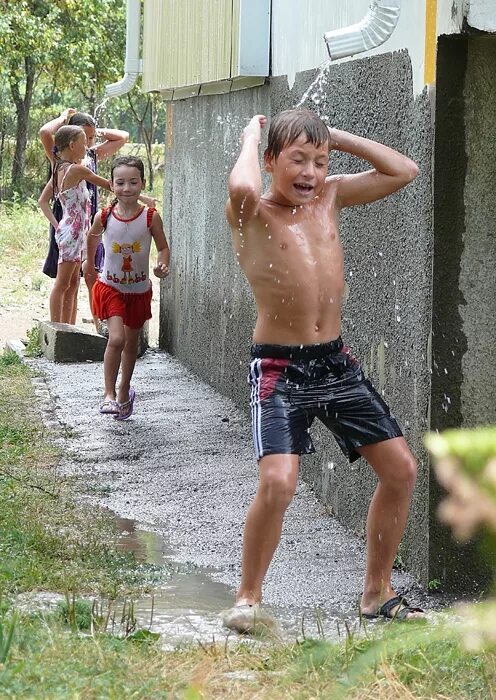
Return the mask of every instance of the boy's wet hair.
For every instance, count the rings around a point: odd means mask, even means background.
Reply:
[[[67,124],[72,125],[83,127],[85,126],[96,127],[96,123],[94,118],[90,114],[82,112],[75,112],[69,119]]]
[[[275,116],[271,123],[268,136],[268,145],[265,153],[270,157],[277,158],[285,146],[291,145],[303,132],[306,135],[307,141],[318,147],[326,143],[330,146],[331,142],[330,135],[327,127],[321,119],[314,113],[308,110],[301,110],[293,109],[284,111]]]
[[[111,179],[113,182],[114,176],[114,170],[118,167],[123,166],[134,167],[139,171],[142,181],[146,180],[145,179],[144,172],[144,164],[142,160],[138,157],[129,155],[130,156],[118,156],[113,159],[111,166]]]

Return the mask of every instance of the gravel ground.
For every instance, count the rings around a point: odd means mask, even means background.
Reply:
[[[233,595],[239,579],[242,529],[246,511],[256,489],[257,469],[252,450],[250,426],[247,417],[230,402],[186,370],[178,361],[161,351],[149,350],[137,363],[134,380],[137,397],[133,416],[126,423],[98,414],[102,380],[102,365],[98,363],[54,364],[42,359],[35,363],[45,376],[38,384],[38,393],[45,398],[46,422],[65,427],[58,433],[66,451],[62,471],[80,478],[94,500],[123,517],[135,521],[138,527],[164,536],[172,549],[175,561],[207,569],[212,580],[231,587]],[[364,563],[364,544],[327,514],[307,485],[302,482],[287,513],[282,540],[268,574],[264,591],[265,603],[287,609],[319,608],[330,615],[354,616],[361,589]],[[403,592],[408,591],[412,602],[433,604],[406,572],[394,572],[394,585]]]

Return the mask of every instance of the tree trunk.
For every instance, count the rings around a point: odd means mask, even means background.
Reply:
[[[22,193],[23,189],[25,162],[25,157],[27,145],[30,112],[35,82],[35,69],[30,58],[26,56],[25,61],[25,81],[24,96],[21,95],[21,87],[19,81],[11,82],[10,86],[16,110],[16,141],[11,174],[12,190]]]

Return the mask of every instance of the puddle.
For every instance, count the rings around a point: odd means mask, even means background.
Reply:
[[[174,554],[165,536],[143,529],[132,520],[115,516],[115,520],[120,533],[119,546],[123,550],[133,552],[138,560],[144,563],[173,566],[173,574],[164,584],[155,588],[153,596],[146,596],[134,602],[134,611],[140,626],[161,634],[163,644],[167,649],[191,642],[210,642],[214,640],[224,640],[228,634],[232,638],[238,638],[222,627],[220,612],[232,606],[235,590],[213,579],[214,570],[182,564],[174,560]],[[282,639],[292,641],[297,638],[322,636],[330,640],[337,640],[344,629],[345,616],[307,608],[284,608],[272,606],[264,606],[279,621]]]

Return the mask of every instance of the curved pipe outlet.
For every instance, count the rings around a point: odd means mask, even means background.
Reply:
[[[324,37],[331,60],[335,60],[346,57],[375,48],[383,43],[390,37],[396,26],[400,15],[401,5],[401,0],[372,0],[368,13],[359,23],[337,30],[327,32]]]
[[[107,97],[116,97],[127,93],[133,88],[139,75],[142,71],[142,63],[139,56],[140,46],[141,4],[140,0],[127,0],[126,25],[126,49],[124,69],[125,73],[122,79],[115,83],[107,85],[105,89],[105,93]]]

